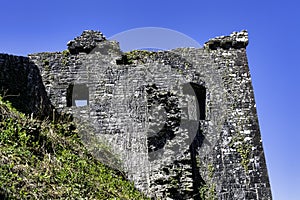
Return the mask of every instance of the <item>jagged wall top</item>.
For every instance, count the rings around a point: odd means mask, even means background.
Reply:
[[[76,54],[80,52],[90,53],[99,43],[106,40],[106,37],[100,31],[86,30],[81,34],[81,35],[68,42],[67,47],[68,45],[68,50],[69,50],[71,54]]]
[[[207,42],[204,44],[204,48],[212,49],[212,50],[220,48],[224,49],[235,48],[235,49],[244,48],[248,45],[248,32],[245,30],[243,30],[239,32],[234,32],[228,36],[222,36],[211,39]]]
[[[102,32],[98,31],[90,30],[85,30],[81,35],[68,42],[67,46],[71,54],[77,54],[80,52],[90,53],[94,48],[98,46],[101,42],[106,41],[106,37],[104,36]],[[246,48],[248,44],[248,32],[245,30],[243,30],[239,32],[234,32],[229,35],[230,36],[221,36],[211,39],[204,44],[204,48],[214,50],[219,48],[224,49],[228,49],[233,48],[235,49]]]

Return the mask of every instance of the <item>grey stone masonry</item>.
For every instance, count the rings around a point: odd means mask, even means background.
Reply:
[[[46,117],[51,115],[53,108],[45,90],[44,84],[41,77],[39,69],[28,57],[16,56],[4,54],[0,54],[0,95],[6,100],[10,101],[14,107],[18,109],[18,110],[27,114],[34,114],[35,116]]]
[[[84,142],[89,148],[93,145],[91,138],[109,151],[111,158],[100,149],[94,154],[106,164],[124,171],[129,179],[133,181],[138,189],[154,199],[165,199],[184,200],[189,199],[252,200],[272,200],[271,192],[260,133],[253,90],[246,52],[248,41],[248,31],[235,32],[228,36],[222,36],[210,40],[201,48],[180,48],[168,51],[160,51],[156,52],[142,51],[121,52],[118,42],[106,40],[103,34],[97,31],[84,31],[82,35],[69,42],[67,50],[60,52],[31,54],[28,59],[0,54],[0,86],[2,93],[8,90],[11,94],[28,93],[18,101],[29,101],[27,113],[36,112],[35,108],[41,106],[40,99],[48,99],[58,112],[72,114],[77,122]],[[47,114],[46,105],[40,109]],[[17,70],[24,70],[25,74],[18,74]],[[14,84],[22,77],[22,84]]]

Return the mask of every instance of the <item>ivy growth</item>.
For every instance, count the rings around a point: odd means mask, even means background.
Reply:
[[[215,186],[215,184],[208,185],[206,184],[202,186],[201,186],[199,190],[200,196],[201,199],[204,200],[217,200]]]
[[[240,133],[238,133],[232,140],[229,146],[236,149],[241,158],[241,164],[247,173],[248,173],[249,169],[249,167],[251,152],[252,146],[248,143],[245,141],[245,137]]]
[[[213,165],[212,164],[208,164],[207,166],[208,176],[208,182],[210,182],[203,185],[199,188],[200,198],[203,200],[215,200],[217,199],[216,194],[216,187],[215,183],[212,183],[212,181],[213,175],[215,170]]]

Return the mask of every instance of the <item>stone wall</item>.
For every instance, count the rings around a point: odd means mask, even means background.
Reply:
[[[159,52],[136,51],[121,53],[117,42],[107,40],[100,32],[84,31],[83,34],[68,43],[68,50],[61,52],[33,54],[24,59],[35,64],[20,65],[39,69],[44,88],[51,102],[59,112],[72,114],[79,124],[84,124],[80,130],[87,146],[91,145],[91,132],[95,133],[96,140],[107,145],[116,158],[106,162],[109,166],[121,168],[140,190],[152,197],[166,199],[201,199],[205,198],[216,199],[271,199],[271,193],[259,129],[253,92],[246,54],[246,47],[248,43],[248,34],[244,31],[210,40],[201,49],[185,48]],[[14,90],[19,90],[11,86],[5,86]],[[104,155],[97,153],[100,159]],[[5,62],[10,59],[4,58]]]
[[[9,100],[15,108],[27,114],[34,114],[35,116],[44,117],[51,115],[52,109],[51,103],[45,91],[45,90],[38,67],[26,57],[9,55],[5,54],[0,54],[0,94],[5,100]]]
[[[215,77],[220,77],[219,83],[216,80],[210,81],[213,85],[207,87],[217,91],[211,91],[211,98],[216,95],[223,96],[218,100],[213,100],[212,104],[208,104],[208,109],[218,107],[222,105],[223,112],[218,115],[221,122],[222,130],[218,132],[219,138],[216,142],[212,152],[203,158],[200,170],[205,180],[214,184],[218,199],[271,199],[271,193],[259,129],[259,127],[254,96],[246,53],[246,47],[248,43],[247,32],[243,31],[238,33],[234,33],[230,36],[216,38],[207,42],[203,50],[196,49],[184,50],[177,50],[175,51],[194,65],[199,66],[199,71],[206,71],[207,78],[211,79]],[[212,73],[209,72],[198,59],[197,55],[202,54],[203,51],[208,53],[210,58],[214,64],[209,67]],[[222,102],[217,101],[222,100]]]

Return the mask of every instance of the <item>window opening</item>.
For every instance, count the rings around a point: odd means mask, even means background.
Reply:
[[[89,90],[86,84],[70,84],[67,91],[67,107],[75,106],[77,107],[88,106],[89,104]]]

